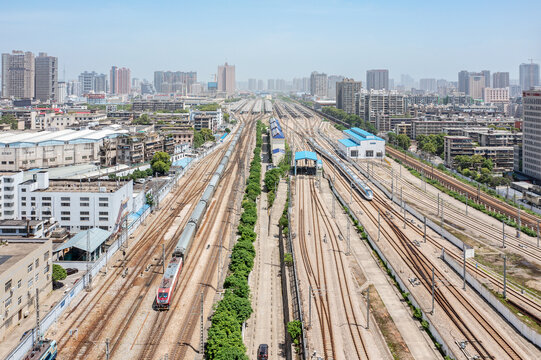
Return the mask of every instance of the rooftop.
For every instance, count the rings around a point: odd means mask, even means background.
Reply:
[[[54,131],[47,131],[31,132],[27,131],[17,132],[8,132],[0,134],[0,147],[27,147],[36,146],[57,145],[95,142],[107,138],[115,137],[128,132],[127,130],[104,129],[100,130],[90,130],[88,129],[80,130],[64,129],[66,130]]]
[[[345,146],[348,147],[353,147],[359,145],[350,139],[348,138],[344,139],[337,140]]]
[[[35,250],[37,246],[45,244],[49,240],[43,239],[23,239],[19,240],[12,240],[8,241],[8,245],[0,245],[0,274],[8,270],[13,266],[19,261],[25,257],[30,253]]]
[[[317,161],[317,155],[315,152],[307,151],[300,151],[295,153],[295,161],[301,160],[304,159],[310,160]]]
[[[383,139],[376,136],[366,131],[356,127],[353,127],[352,129],[342,131],[346,134],[351,138],[353,138],[355,142],[356,141],[360,142],[361,141],[384,141]]]
[[[109,238],[112,233],[102,229],[98,228],[91,228],[91,229],[77,233],[76,235],[54,250],[56,252],[69,248],[74,247],[84,251],[88,251],[93,252],[100,246]]]
[[[105,193],[116,192],[126,184],[126,182],[113,180],[105,180],[88,182],[88,181],[55,180],[54,180],[50,180],[48,188],[40,190],[38,191],[55,192],[84,192]]]

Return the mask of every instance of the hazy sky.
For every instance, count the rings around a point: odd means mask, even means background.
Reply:
[[[415,78],[430,77],[456,80],[458,70],[510,71],[512,78],[518,78],[518,65],[532,57],[541,63],[541,0],[486,0],[422,1],[418,0],[328,1],[224,1],[193,0],[189,1],[132,0],[128,1],[0,0],[0,52],[10,52],[15,49],[37,52],[43,51],[59,57],[61,80],[64,67],[67,79],[72,79],[85,69],[107,73],[112,65],[130,67],[133,77],[153,79],[153,70],[196,70],[200,81],[209,81],[218,64],[225,62],[236,65],[237,80],[302,77],[314,70],[353,77],[364,81],[367,68],[390,68],[390,77],[400,81],[400,74],[408,73]]]

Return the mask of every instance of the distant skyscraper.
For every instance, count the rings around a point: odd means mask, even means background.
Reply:
[[[347,78],[342,81],[336,83],[336,107],[343,110],[349,114],[354,114],[356,109],[355,108],[355,94],[361,91],[362,83],[359,81],[355,81],[352,79],[347,79]]]
[[[270,90],[275,90],[275,80],[273,79],[268,79],[267,82],[267,89]]]
[[[435,93],[437,88],[436,85],[436,79],[430,78],[426,79],[420,79],[420,89],[430,93]]]
[[[345,79],[344,76],[338,75],[331,75],[329,76],[328,77],[328,87],[327,94],[329,98],[334,99],[336,98],[337,84],[337,83],[342,81]]]
[[[222,91],[229,95],[235,92],[235,65],[230,65],[226,62],[223,66],[218,66],[218,72],[217,81],[218,91]]]
[[[485,87],[491,87],[491,83],[490,79],[491,79],[490,75],[490,71],[488,70],[482,70],[481,73],[484,76],[485,80]]]
[[[35,61],[33,52],[14,51],[10,54],[6,53],[2,55],[2,96],[7,97],[12,97],[20,99],[24,98],[29,99],[35,97]]]
[[[283,79],[276,79],[275,82],[275,90],[281,91],[285,91],[286,89],[286,81]]]
[[[366,73],[366,86],[367,90],[381,90],[383,89],[390,90],[389,85],[389,74],[388,70],[384,69],[377,70],[368,70]]]
[[[406,74],[402,74],[401,77],[401,85],[403,85],[406,90],[410,90],[414,85],[414,80],[410,75]]]
[[[82,93],[87,94],[95,90],[95,79],[98,73],[85,71],[79,75],[79,81]],[[71,96],[72,94],[67,93]]]
[[[467,95],[468,93],[469,95],[469,72],[465,70],[463,70],[458,73],[458,91],[463,93]]]
[[[112,66],[110,72],[110,94],[116,94],[120,95],[129,94],[131,89],[131,74],[130,69],[126,68],[119,68],[115,66]]]
[[[97,75],[94,78],[94,92],[99,93],[106,93],[108,89],[107,88],[107,77],[105,74],[101,74]]]
[[[510,83],[509,82],[509,72],[497,72],[493,74],[493,85],[492,83],[493,88],[504,88],[509,87]]]
[[[168,71],[154,71],[154,85],[156,92],[161,93],[180,93],[184,95],[190,92],[192,87],[197,81],[197,73],[192,71],[190,72],[174,71],[176,72]]]
[[[67,95],[67,86],[66,82],[60,81],[58,83],[57,103],[63,104],[65,102]]]
[[[326,73],[319,73],[315,71],[311,73],[310,82],[310,94],[314,96],[323,97],[327,97],[328,85],[328,81]]]
[[[248,90],[252,91],[257,90],[257,80],[252,78],[250,79],[248,79]]]
[[[539,64],[529,63],[531,64],[526,64],[522,63],[519,68],[520,85],[523,90],[529,90],[534,87],[540,85],[540,81],[539,74],[540,76],[539,68]]]
[[[523,130],[523,172],[527,175],[531,176],[537,180],[541,180],[541,162],[539,155],[541,152],[541,135],[539,135],[539,125],[541,122],[541,108],[539,104],[541,97],[541,90],[534,91],[530,90],[523,92],[523,105],[524,109]]]
[[[483,75],[479,74],[470,74],[469,79],[469,95],[474,99],[478,100],[483,99],[483,90],[485,87],[485,79]]]
[[[48,101],[58,101],[58,57],[49,56],[45,53],[39,53],[39,56],[35,58],[35,98],[43,102]]]
[[[257,89],[258,91],[262,91],[265,90],[264,81],[260,79],[258,81]]]

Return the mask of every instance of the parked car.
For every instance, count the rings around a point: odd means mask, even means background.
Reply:
[[[258,355],[257,359],[259,360],[263,360],[268,359],[268,345],[266,344],[260,344],[259,347],[258,351]]]
[[[74,274],[78,272],[78,269],[74,268],[68,268],[67,267],[66,272],[68,276]]]

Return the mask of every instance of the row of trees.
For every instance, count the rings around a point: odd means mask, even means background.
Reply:
[[[428,154],[432,155],[436,155],[443,158],[444,152],[444,140],[445,134],[441,133],[436,135],[419,135],[416,140],[418,144],[417,146],[418,150],[420,150]]]
[[[111,174],[107,177],[114,180],[118,179],[123,180],[136,180],[141,178],[145,178],[152,175],[156,174],[160,175],[164,175],[168,173],[172,164],[171,159],[169,154],[165,152],[156,152],[151,160],[150,164],[150,168],[143,170],[136,169],[130,174],[126,176],[119,177],[115,174]]]
[[[291,151],[287,143],[285,145],[285,155],[282,159],[277,167],[270,170],[265,173],[264,181],[265,187],[267,191],[268,203],[268,208],[272,207],[274,201],[276,196],[276,192],[277,188],[280,178],[286,175],[290,169],[291,157]]]
[[[242,204],[243,211],[237,231],[239,238],[232,251],[229,269],[231,274],[225,279],[224,284],[225,293],[223,297],[218,303],[212,318],[212,324],[208,332],[208,337],[206,349],[206,355],[208,359],[225,360],[248,360],[242,337],[241,326],[250,316],[253,311],[250,299],[250,291],[248,283],[248,276],[254,266],[255,250],[253,243],[256,239],[257,235],[254,230],[257,219],[257,199],[261,192],[261,152],[263,124],[258,120],[256,131],[256,146],[254,150],[254,156],[251,162],[249,175]]]
[[[360,117],[358,115],[346,113],[344,110],[339,109],[330,106],[322,107],[322,112],[328,115],[347,123],[351,127],[358,127],[373,134],[377,134],[377,129],[369,122],[364,120]]]
[[[388,139],[389,143],[399,147],[405,150],[409,149],[411,145],[411,141],[410,139],[407,135],[403,134],[397,135],[396,133],[392,132],[388,132]]]
[[[492,175],[492,171],[494,166],[492,160],[479,155],[468,156],[466,155],[456,155],[453,160],[458,171],[465,176],[473,179],[479,182],[493,187],[505,185],[509,185],[510,179],[505,177],[495,176]]]

